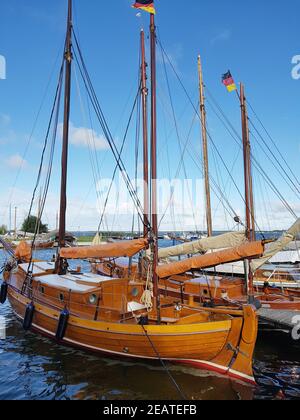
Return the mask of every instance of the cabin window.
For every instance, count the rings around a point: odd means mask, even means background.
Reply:
[[[65,294],[61,293],[59,295],[59,300],[62,302],[64,302],[64,295]]]
[[[40,286],[39,289],[39,293],[44,294],[45,294],[45,288],[42,286]]]
[[[139,293],[139,289],[137,288],[133,288],[131,292],[132,296],[134,297],[138,297]]]

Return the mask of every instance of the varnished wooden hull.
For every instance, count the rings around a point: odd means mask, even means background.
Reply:
[[[160,284],[160,289],[162,294],[172,296],[181,299],[188,300],[189,296],[193,296],[198,303],[203,298],[209,300],[211,296],[217,303],[224,304],[222,297],[224,291],[228,294],[228,299],[240,305],[247,303],[247,297],[245,289],[245,284],[244,280],[237,278],[232,278],[228,277],[226,282],[222,282],[211,280],[208,275],[204,284],[198,285],[190,283],[191,277],[187,276],[176,276],[179,281],[175,287],[172,283],[172,279],[163,280]],[[264,293],[263,288],[256,288],[256,298],[260,300],[263,307],[276,310],[300,311],[300,295],[299,290],[287,289],[282,294],[282,290],[274,288],[270,288],[268,292]],[[107,263],[104,262],[97,265],[97,270],[105,275],[112,275],[111,271],[107,268]]]
[[[250,383],[255,383],[252,372],[252,360],[257,334],[257,320],[256,315],[251,307],[246,307],[244,316],[229,318],[221,321],[197,323],[186,325],[151,325],[143,327],[136,324],[125,324],[113,322],[93,321],[84,319],[74,316],[70,316],[66,334],[61,344],[70,345],[85,350],[113,356],[135,359],[158,360],[158,354],[162,359],[177,363],[182,363],[209,370]],[[35,312],[32,326],[33,330],[54,340],[55,338],[60,314],[59,310],[40,303],[35,303]],[[25,297],[14,287],[9,287],[9,300],[15,312],[20,319],[24,319],[26,306],[32,301]],[[151,341],[155,347],[156,351],[152,348]],[[239,349],[235,355],[235,349]]]

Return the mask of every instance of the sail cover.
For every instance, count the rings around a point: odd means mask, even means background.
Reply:
[[[234,262],[250,258],[259,258],[264,252],[264,246],[262,242],[259,241],[255,242],[249,242],[237,247],[195,257],[174,263],[162,265],[157,268],[157,274],[160,278],[164,278],[185,273],[193,269],[198,270],[206,268],[214,267],[220,264]]]
[[[168,259],[172,257],[176,257],[184,255],[194,255],[200,253],[204,253],[210,250],[213,250],[236,247],[246,242],[245,232],[233,232],[220,235],[215,237],[207,238],[187,243],[172,247],[159,250],[159,259]]]
[[[275,242],[270,245],[261,258],[256,260],[252,261],[251,266],[252,271],[255,272],[265,264],[271,260],[272,258],[286,247],[292,242],[295,241],[300,231],[300,219],[298,219],[294,225]]]
[[[111,244],[99,245],[95,246],[72,248],[62,248],[60,251],[60,258],[72,259],[101,258],[112,258],[131,257],[135,255],[144,249],[148,246],[148,239],[141,239],[139,240],[134,240],[130,241],[118,242]]]

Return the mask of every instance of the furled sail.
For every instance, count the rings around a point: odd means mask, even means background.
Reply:
[[[15,257],[18,261],[19,260],[26,262],[30,262],[32,253],[32,249],[30,245],[25,241],[21,241],[19,245],[17,247],[15,251]]]
[[[62,248],[60,251],[60,258],[72,259],[101,258],[112,258],[131,257],[148,247],[148,240],[144,239],[139,240],[134,240],[130,241],[118,242],[111,244],[99,245],[95,246],[72,248]]]
[[[206,238],[172,247],[159,250],[159,259],[167,259],[184,255],[194,255],[200,253],[204,253],[210,250],[214,250],[228,248],[232,248],[241,245],[246,242],[245,232],[231,232],[233,233],[228,233],[214,237]]]
[[[252,261],[251,266],[252,271],[255,272],[286,247],[292,242],[295,241],[300,231],[300,219],[298,219],[295,224],[276,241],[271,244],[264,253],[260,259],[254,260]]]
[[[164,278],[185,273],[193,269],[198,270],[213,267],[221,264],[239,261],[249,258],[259,258],[264,252],[264,246],[262,242],[259,241],[255,242],[246,243],[237,247],[195,257],[174,263],[161,265],[157,269],[157,273],[160,278]]]
[[[92,245],[95,246],[100,245],[102,241],[102,237],[100,235],[98,231],[94,238],[92,242]]]

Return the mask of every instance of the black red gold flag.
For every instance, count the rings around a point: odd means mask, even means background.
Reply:
[[[156,12],[154,4],[154,0],[139,0],[131,7],[138,9],[143,10],[149,13],[153,14],[157,13]]]
[[[222,76],[222,82],[226,87],[228,91],[228,92],[232,92],[237,90],[237,87],[232,76],[230,71],[227,72],[227,73]]]

